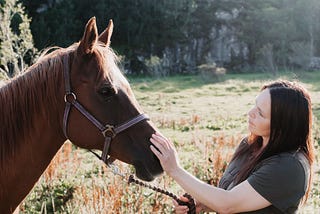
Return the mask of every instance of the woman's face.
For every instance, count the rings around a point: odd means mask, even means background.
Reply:
[[[270,93],[268,89],[264,89],[256,98],[255,105],[248,113],[248,128],[251,133],[257,136],[260,136],[267,140],[269,139],[270,133],[271,111],[271,98]]]

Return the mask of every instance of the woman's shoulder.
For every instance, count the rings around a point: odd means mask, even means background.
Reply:
[[[264,179],[271,180],[280,184],[288,184],[293,182],[293,185],[298,185],[305,189],[307,185],[308,178],[310,174],[310,166],[308,161],[304,154],[300,151],[295,152],[284,152],[270,157],[260,162],[255,168],[253,174],[259,175],[263,175]]]
[[[289,209],[294,208],[296,211],[299,202],[305,193],[307,188],[310,171],[309,172],[310,167],[308,162],[305,156],[300,150],[296,152],[284,152],[270,157],[260,162],[251,174],[247,179],[251,186],[261,195],[281,211],[285,212]]]
[[[286,169],[295,168],[302,168],[305,170],[309,169],[310,167],[309,163],[305,155],[300,151],[295,151],[293,152],[284,152],[277,154],[265,159],[266,160],[262,160],[260,164],[258,164],[258,168],[259,166],[268,165],[273,165],[274,169],[280,168],[281,169],[285,167]]]

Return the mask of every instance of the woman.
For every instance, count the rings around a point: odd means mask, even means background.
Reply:
[[[263,86],[261,92],[256,98],[255,105],[248,113],[248,128],[251,134],[241,142],[233,156],[217,187],[206,184],[190,174],[180,166],[176,151],[171,141],[158,133],[154,134],[150,140],[155,145],[150,148],[159,159],[163,168],[183,189],[194,197],[197,202],[197,211],[213,211],[221,213],[295,213],[300,205],[307,199],[311,182],[311,168],[314,158],[314,149],[311,136],[312,118],[311,102],[309,94],[300,84],[279,80]],[[175,204],[176,213],[187,213],[188,207]],[[188,201],[183,196],[181,200]]]

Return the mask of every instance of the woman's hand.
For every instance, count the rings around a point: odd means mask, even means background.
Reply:
[[[177,153],[171,141],[159,133],[154,133],[150,139],[150,140],[153,145],[149,146],[152,151],[157,157],[159,159],[163,169],[165,171],[170,175],[175,172],[180,168],[179,161],[177,155]]]
[[[177,201],[173,200],[174,207],[175,211],[176,214],[187,214],[187,213],[189,210],[188,206],[183,205],[179,205]],[[202,204],[198,202],[195,201],[196,205],[196,213],[200,213],[202,211],[212,211],[209,209],[205,209],[208,207],[206,207]],[[189,201],[188,198],[184,197],[185,196],[181,196],[178,198],[182,201],[187,202]]]
[[[176,214],[187,214],[187,213],[189,210],[188,206],[184,205],[179,205],[177,201],[175,200],[173,200],[174,207],[175,211]],[[184,197],[185,196],[180,196],[179,198],[181,201],[188,202],[188,198]]]

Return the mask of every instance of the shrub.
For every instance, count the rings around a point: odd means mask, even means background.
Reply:
[[[202,77],[205,82],[217,82],[223,80],[224,77],[226,73],[226,69],[222,67],[216,67],[216,64],[214,63],[210,64],[203,64],[199,66],[198,65],[198,70],[199,70]]]

